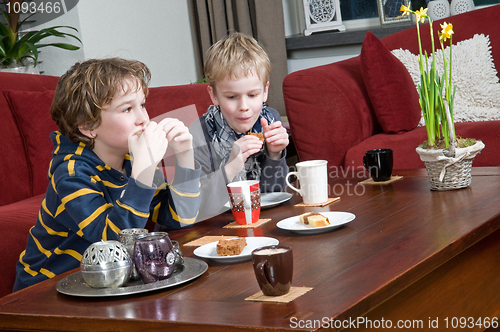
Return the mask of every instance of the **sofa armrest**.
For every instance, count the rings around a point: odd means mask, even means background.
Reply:
[[[361,74],[359,56],[342,61],[299,71],[287,75],[283,83],[283,88],[286,110],[292,137],[300,160],[323,159],[328,161],[330,167],[338,167],[343,165],[345,155],[349,148],[357,144],[366,138],[381,130],[376,120]]]

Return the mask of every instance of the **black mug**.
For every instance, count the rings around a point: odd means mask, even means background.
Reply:
[[[392,172],[393,166],[393,153],[392,149],[376,149],[367,151],[363,157],[363,163],[366,169],[369,173],[373,180],[373,181],[378,182],[386,181],[391,179]]]

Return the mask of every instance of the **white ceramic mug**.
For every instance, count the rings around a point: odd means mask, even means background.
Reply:
[[[289,172],[286,177],[286,182],[289,187],[299,193],[303,198],[304,204],[314,204],[326,202],[328,199],[328,185],[327,164],[327,160],[312,160],[308,161],[300,162],[296,164],[297,172]],[[289,177],[293,175],[296,176],[300,184],[300,189],[293,186],[289,181]]]

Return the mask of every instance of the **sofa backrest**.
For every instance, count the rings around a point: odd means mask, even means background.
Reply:
[[[348,150],[369,137],[382,132],[381,127],[377,119],[362,76],[360,55],[349,59],[321,66],[306,69],[291,73],[285,77],[283,84],[284,99],[292,136],[297,152],[299,160],[324,159],[328,161],[329,167],[346,167],[345,156]],[[444,21],[453,23],[455,32],[453,43],[471,38],[478,32],[490,36],[493,59],[500,59],[500,29],[498,29],[498,18],[500,14],[500,4],[433,22],[435,32]],[[416,26],[381,39],[382,43],[390,50],[402,48],[418,55],[418,43]],[[431,50],[428,24],[421,25],[422,41],[424,49]],[[435,40],[439,44],[437,34]]]
[[[0,206],[14,202],[44,193],[48,184],[47,171],[53,147],[49,137],[50,132],[58,129],[51,117],[49,111],[58,77],[39,75],[5,73],[0,71],[0,139],[3,143],[0,147],[1,156],[5,156],[0,164],[0,186],[3,190],[0,194]],[[147,99],[147,108],[151,119],[181,107],[194,104],[196,108],[196,113],[184,114],[177,112],[183,117],[183,121],[193,121],[198,116],[204,114],[211,102],[207,89],[207,84],[191,84],[175,86],[150,88],[150,93]]]
[[[328,161],[328,167],[338,167],[344,164],[344,156],[349,148],[357,144],[374,133],[380,131],[380,127],[377,122],[361,75],[359,56],[345,60],[325,65],[294,72],[286,76],[283,83],[283,89],[286,111],[292,136],[299,160],[323,159]]]

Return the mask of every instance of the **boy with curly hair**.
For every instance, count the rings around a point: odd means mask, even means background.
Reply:
[[[150,75],[149,69],[141,62],[116,58],[88,60],[74,65],[59,79],[50,113],[61,130],[51,133],[54,150],[48,173],[50,181],[35,225],[29,232],[27,247],[21,254],[16,268],[17,272],[14,291],[21,289],[78,267],[84,252],[90,244],[103,240],[118,240],[119,230],[130,228],[144,228],[148,218],[172,230],[195,222],[200,202],[199,186],[200,168],[194,158],[191,135],[187,127],[177,119],[167,118],[158,123],[149,120],[145,105]],[[157,166],[162,159],[169,143],[176,153],[176,177],[169,186]]]

